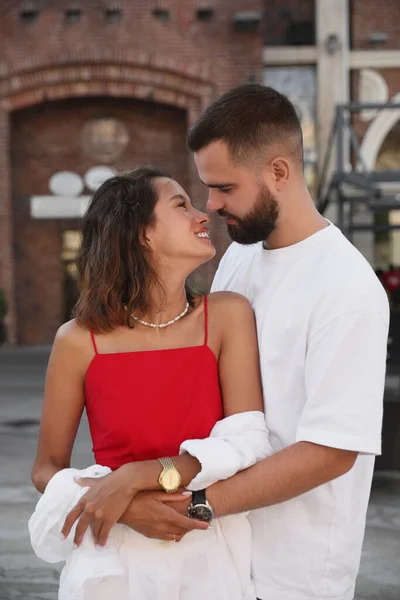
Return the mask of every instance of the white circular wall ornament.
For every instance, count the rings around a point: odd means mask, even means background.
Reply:
[[[76,173],[68,171],[60,171],[52,175],[49,180],[49,188],[52,193],[57,196],[64,196],[75,197],[80,195],[84,188],[84,185],[81,177]]]
[[[368,170],[374,170],[376,161],[380,149],[387,135],[400,119],[400,108],[398,109],[384,109],[379,112],[376,117],[369,126],[363,139],[360,148],[361,154]],[[391,98],[391,102],[394,104],[400,104],[400,93]]]
[[[105,166],[96,166],[91,168],[85,173],[84,178],[87,187],[93,192],[97,190],[104,181],[115,175],[115,171],[109,167]]]
[[[121,156],[129,142],[130,137],[129,132],[125,124],[118,119],[112,118],[96,118],[90,120],[84,124],[81,133],[81,142],[83,150],[86,155],[99,162],[108,163],[112,163]]]
[[[363,69],[360,71],[359,86],[359,98],[360,102],[379,103],[383,103],[388,101],[389,93],[387,83],[381,74],[374,70],[370,69]],[[360,112],[360,119],[363,121],[371,121],[375,116],[378,110],[364,110]]]

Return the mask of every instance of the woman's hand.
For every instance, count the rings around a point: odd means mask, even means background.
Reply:
[[[68,536],[74,523],[79,519],[74,536],[74,544],[79,547],[87,529],[91,525],[95,545],[103,546],[106,544],[112,526],[118,521],[129,505],[137,492],[133,482],[131,465],[125,465],[116,471],[100,478],[75,478],[76,483],[83,487],[90,487],[67,516],[62,529],[63,536]]]

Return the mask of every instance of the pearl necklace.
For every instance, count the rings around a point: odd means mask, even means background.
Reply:
[[[157,323],[150,323],[140,319],[134,315],[132,313],[131,316],[135,321],[136,321],[145,326],[151,327],[154,328],[164,328],[169,326],[173,324],[182,318],[186,315],[189,309],[189,303],[187,300],[185,308],[181,313],[171,320],[165,323],[155,324]]]

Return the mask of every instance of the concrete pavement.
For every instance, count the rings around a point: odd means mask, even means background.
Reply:
[[[57,583],[61,565],[50,565],[36,558],[30,547],[27,531],[27,522],[39,496],[30,483],[30,470],[35,453],[42,400],[45,371],[49,348],[24,349],[0,348],[0,600],[57,600]],[[356,596],[357,600],[400,600],[400,474],[382,472],[376,475],[369,508],[366,534]],[[92,462],[91,447],[87,423],[84,418],[79,431],[73,457],[73,465],[80,468]]]

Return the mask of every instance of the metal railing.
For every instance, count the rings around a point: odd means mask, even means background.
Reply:
[[[398,183],[400,188],[400,169],[387,171],[369,171],[362,156],[358,139],[353,127],[352,118],[353,114],[366,110],[375,110],[400,109],[400,103],[351,103],[337,105],[335,114],[330,133],[317,189],[317,207],[323,215],[332,202],[336,202],[338,210],[338,226],[350,237],[353,231],[389,231],[395,229],[400,229],[400,225],[392,224],[360,224],[354,222],[354,214],[357,204],[363,204],[373,213],[386,213],[392,210],[400,209],[400,193],[385,193],[385,184],[391,184]],[[330,166],[334,157],[335,150],[335,165],[332,173]],[[352,159],[346,160],[349,153]]]

